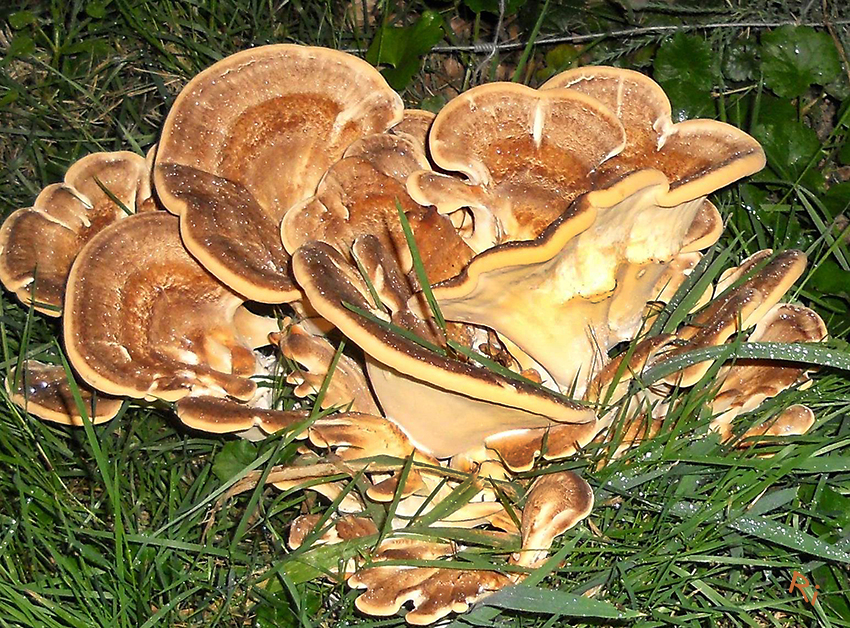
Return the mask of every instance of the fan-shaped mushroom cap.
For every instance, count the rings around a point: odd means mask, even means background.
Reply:
[[[446,319],[490,327],[537,361],[563,391],[575,389],[580,396],[593,373],[604,365],[607,351],[618,342],[631,338],[639,327],[646,303],[658,296],[657,282],[681,250],[695,218],[704,203],[699,199],[673,208],[661,207],[657,199],[666,192],[666,178],[658,171],[642,171],[598,195],[595,191],[582,197],[534,241],[495,247],[475,257],[460,275],[433,288]],[[599,199],[615,199],[611,206],[598,206]]]
[[[344,413],[319,419],[308,430],[309,441],[317,447],[330,448],[341,459],[346,461],[373,457],[381,455],[404,459],[414,454],[418,460],[437,465],[437,461],[416,450],[404,433],[392,422],[383,417],[357,413]],[[376,501],[387,502],[392,500],[398,489],[399,475],[395,474],[387,478],[381,478],[372,486],[367,489],[367,496]],[[411,469],[408,474],[406,483],[402,491],[402,497],[406,497],[423,488],[424,484],[417,469]]]
[[[82,426],[83,420],[63,366],[47,364],[32,360],[28,360],[23,363],[23,369],[19,376],[15,369],[11,372],[7,383],[11,400],[27,412],[45,420],[67,425]],[[115,417],[122,407],[122,400],[105,395],[96,395],[95,391],[80,383],[76,383],[85,411],[90,421],[94,424],[104,423]]]
[[[350,515],[344,515],[334,520],[330,528],[316,540],[316,544],[333,544],[378,534],[378,530],[374,522],[369,518]],[[298,516],[291,524],[288,545],[291,549],[296,549],[302,545],[307,536],[315,530],[316,526],[323,516],[318,513]]]
[[[496,434],[487,438],[485,442],[487,448],[495,451],[506,466],[514,472],[530,471],[538,455],[547,460],[561,459],[571,455],[592,441],[602,427],[598,421],[588,423],[571,425],[567,424],[554,425],[543,428],[526,429]]]
[[[191,80],[179,95],[166,120],[156,159],[155,180],[158,195],[169,210],[181,216],[181,234],[188,249],[206,268],[233,289],[256,301],[283,302],[299,297],[289,273],[289,257],[277,236],[280,220],[290,208],[313,195],[322,176],[352,142],[368,134],[383,132],[402,120],[403,103],[378,72],[366,62],[337,50],[282,44],[255,48],[226,57]]]
[[[779,437],[799,435],[807,433],[815,423],[815,417],[813,411],[806,406],[797,404],[789,407],[774,418],[767,421],[744,432],[737,446],[748,447],[753,444],[750,439],[764,436]]]
[[[553,77],[543,85],[542,90],[568,88],[595,98],[615,112],[626,131],[626,145],[620,153],[601,166],[594,175],[599,186],[606,186],[640,168],[654,168],[663,172],[670,179],[670,190],[660,202],[672,206],[703,196],[740,178],[761,170],[765,164],[764,152],[753,138],[736,128],[715,120],[692,120],[673,123],[669,101],[661,88],[654,81],[635,71],[603,66],[590,66],[569,70]]]
[[[92,386],[110,394],[149,399],[176,400],[190,394],[226,395],[245,400],[253,396],[257,385],[248,378],[256,372],[257,364],[250,346],[238,337],[233,320],[243,300],[231,292],[200,266],[184,249],[179,235],[177,218],[163,212],[145,212],[119,221],[93,238],[80,253],[69,276],[64,324],[64,337],[69,360],[81,377]]]
[[[632,348],[622,353],[611,361],[595,376],[585,392],[584,399],[593,402],[601,402],[608,396],[611,402],[616,402],[626,391],[631,380],[637,378],[643,370],[652,360],[675,342],[676,338],[675,334],[664,334],[643,339]],[[622,363],[628,359],[627,364]]]
[[[436,115],[430,111],[414,109],[405,109],[402,120],[391,129],[390,132],[397,135],[405,134],[415,139],[424,152],[426,148],[428,135]]]
[[[432,208],[422,208],[410,198],[404,184],[411,173],[429,167],[424,151],[411,136],[404,134],[394,135],[386,133],[368,136],[351,145],[342,160],[332,166],[320,184],[316,196],[291,209],[281,222],[281,236],[287,250],[293,252],[305,242],[320,241],[330,244],[350,260],[350,248],[357,237],[367,234],[377,237],[386,250],[393,252],[405,274],[412,269],[412,258],[403,231],[397,207],[402,208],[410,225],[429,276],[434,281],[454,276],[472,256],[472,252],[455,230],[449,218],[439,214]]]
[[[549,548],[556,537],[573,527],[590,514],[593,506],[593,493],[588,483],[572,472],[566,471],[544,475],[538,478],[529,492],[522,518],[522,552],[513,560],[517,564],[529,567],[535,567],[547,557]]]
[[[309,412],[300,410],[284,411],[252,407],[226,398],[207,396],[195,396],[181,398],[176,405],[178,418],[187,426],[210,433],[247,433],[257,427],[263,431],[259,434],[271,434],[282,429],[290,428],[306,420],[309,416]]]
[[[292,208],[282,220],[281,235],[285,248],[291,253],[308,241],[325,241],[347,256],[356,237],[368,233],[374,235],[402,261],[402,267],[409,270],[412,262],[399,218],[396,203],[407,213],[420,207],[408,197],[404,185],[409,173],[429,167],[424,153],[412,138],[404,135],[381,134],[369,136],[355,143],[347,150],[343,159],[330,167],[319,186],[316,196]]]
[[[471,364],[439,355],[407,337],[348,309],[344,304],[348,303],[384,320],[390,318],[386,311],[376,306],[365,281],[335,249],[323,243],[311,243],[301,247],[293,258],[295,275],[314,307],[367,353],[370,380],[386,415],[402,427],[417,447],[438,457],[448,457],[480,444],[486,436],[509,429],[524,427],[542,427],[553,422],[585,423],[593,420],[593,413],[527,383],[512,380]],[[383,303],[391,308],[393,324],[431,342],[438,342],[430,323],[418,318],[407,306],[410,293],[401,280],[399,270],[374,237],[365,235],[355,243],[354,252],[368,271]]]
[[[421,173],[408,179],[408,192],[422,205],[435,205],[443,214],[468,206],[474,214],[475,229],[491,232],[497,242],[533,239],[567,209],[573,200],[593,187],[590,181],[591,172],[607,159],[621,150],[625,142],[624,130],[613,113],[598,101],[571,90],[538,91],[516,84],[492,83],[474,88],[449,102],[437,116],[429,134],[431,157],[440,168],[465,175],[469,182],[435,173]]]
[[[716,207],[709,200],[704,200],[685,236],[681,252],[685,254],[706,249],[717,242],[723,232],[723,220]]]
[[[336,454],[343,460],[352,460],[384,455],[404,459],[413,454],[418,453],[410,441],[396,425],[383,417],[366,414],[349,412],[319,419],[308,429],[309,440],[318,447],[333,447]],[[420,453],[419,458],[425,458]]]
[[[287,382],[296,386],[294,392],[299,397],[317,393],[328,376],[336,353],[335,349],[324,337],[308,333],[300,324],[293,324],[283,331],[273,335],[273,340],[278,346],[284,356],[298,363],[302,367],[287,375]],[[321,404],[322,408],[339,407],[355,412],[377,415],[380,413],[360,365],[348,356],[341,354],[338,359]]]
[[[36,310],[51,316],[61,316],[67,278],[73,261],[86,242],[106,227],[125,216],[123,209],[98,185],[98,181],[131,212],[153,202],[150,196],[150,170],[141,156],[123,151],[91,154],[74,163],[66,173],[64,183],[49,185],[39,194],[32,208],[20,209],[12,213],[0,228],[0,280],[26,304],[30,304],[34,297]]]
[[[367,590],[356,599],[355,604],[360,611],[371,615],[388,616],[397,613],[405,603],[411,602],[414,608],[405,615],[406,622],[416,625],[428,625],[453,612],[465,612],[471,604],[489,594],[510,584],[512,580],[498,572],[444,568],[414,567],[401,565],[381,566],[379,562],[385,560],[432,560],[451,555],[453,548],[448,545],[413,539],[393,539],[381,545],[373,559],[378,565],[363,568],[347,580],[352,587]]]
[[[719,432],[724,440],[731,437],[731,422],[736,416],[754,409],[766,400],[802,381],[806,370],[804,366],[761,360],[740,360],[719,375],[723,383],[712,403],[712,409],[721,415],[712,421],[711,428]],[[825,324],[815,312],[805,307],[787,304],[777,304],[758,323],[749,338],[749,342],[819,342],[826,338],[827,332]],[[791,423],[810,425],[807,421],[795,421]]]
[[[653,291],[656,295],[651,299],[655,302],[666,303],[671,299],[686,280],[703,257],[700,253],[683,253],[675,256],[658,279]],[[712,291],[710,285],[703,294],[694,310],[698,309],[706,304],[711,297]]]
[[[782,252],[771,258],[772,250],[763,250],[746,259],[739,267],[726,272],[718,283],[716,290],[719,294],[702,310],[697,313],[691,322],[677,333],[679,346],[665,353],[661,361],[695,349],[723,344],[736,332],[752,327],[777,303],[800,276],[806,265],[806,255],[800,251],[792,250]],[[669,377],[666,381],[683,386],[690,386],[696,383],[710,367],[710,362],[699,362]]]

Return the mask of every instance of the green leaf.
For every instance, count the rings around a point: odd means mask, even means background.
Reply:
[[[256,607],[255,625],[259,628],[298,628],[303,625],[296,613],[294,605],[284,593],[271,593],[267,591],[262,594],[261,601]],[[299,598],[302,614],[308,617],[316,617],[322,609],[322,598],[308,591]]]
[[[6,94],[0,97],[0,108],[4,107],[10,104],[15,102],[20,96],[20,92],[16,89],[13,88],[8,90]]]
[[[709,91],[703,91],[696,88],[690,83],[675,81],[661,84],[671,103],[674,122],[698,118],[715,117],[716,107]]]
[[[617,620],[638,618],[642,614],[634,611],[621,610],[609,603],[582,596],[578,596],[562,591],[530,587],[521,584],[503,589],[484,599],[480,605],[539,614],[557,615],[561,617],[586,618]]]
[[[838,153],[839,162],[843,165],[850,165],[850,139],[844,141],[844,143]]]
[[[832,609],[836,617],[850,617],[850,596],[846,584],[846,573],[842,573],[840,567],[825,564],[812,571],[812,582],[820,587],[818,601],[824,606]]]
[[[420,104],[420,108],[436,114],[443,108],[448,101],[444,95],[440,94],[434,94],[423,99]]]
[[[94,19],[103,19],[106,15],[106,7],[109,2],[108,1],[95,1],[87,3],[85,10],[88,16]]]
[[[701,37],[690,35],[680,32],[664,43],[658,51],[654,64],[654,76],[660,82],[669,82],[676,81],[688,83],[698,89],[705,90],[711,90],[714,85],[716,74],[714,53],[708,43]]]
[[[806,26],[797,27],[788,25],[763,34],[761,38],[762,48],[762,70],[766,85],[780,96],[794,98],[804,94],[812,84],[825,85],[838,77],[841,71],[841,63],[834,43],[828,34]]]
[[[655,79],[661,84],[671,101],[674,121],[678,121],[713,114],[714,108],[711,93],[718,75],[714,54],[710,46],[703,38],[679,32],[660,46],[653,65]]]
[[[794,182],[822,147],[816,132],[796,120],[796,110],[788,101],[765,96],[762,100],[759,119],[751,130],[751,134],[761,143],[766,153],[769,165],[779,177]],[[812,172],[817,175],[817,171],[813,169]]]
[[[823,294],[832,295],[850,295],[850,274],[844,271],[832,257],[820,261],[813,271],[810,281],[813,288]]]
[[[779,205],[764,204],[759,208],[755,210],[755,214],[774,237],[774,245],[786,248],[807,249],[812,242],[812,236],[808,231],[804,231],[803,227],[796,215],[790,212],[791,207],[787,204]]]
[[[777,342],[748,342],[737,345],[721,345],[695,349],[665,360],[643,372],[641,380],[647,387],[674,373],[700,362],[711,360],[748,359],[777,360],[803,364],[818,365],[846,371],[850,371],[850,353],[822,343],[797,343],[793,344]]]
[[[755,536],[760,539],[825,559],[850,563],[850,554],[805,532],[784,524],[762,517],[743,516],[731,522],[730,527],[744,533]]]
[[[245,440],[227,442],[218,453],[215,457],[212,468],[213,474],[222,481],[226,481],[234,477],[257,458],[258,449],[256,445],[249,441]]]
[[[279,570],[297,585],[330,574],[338,574],[338,568],[350,559],[356,557],[366,548],[374,544],[376,540],[375,534],[370,536],[357,538],[329,545],[316,545],[294,558],[284,560]]]
[[[725,77],[734,81],[747,81],[757,78],[759,70],[759,54],[757,42],[752,38],[748,37],[734,41],[726,49],[722,69]]]
[[[405,89],[421,66],[421,57],[430,51],[444,36],[442,16],[438,12],[427,10],[412,26],[398,27],[386,23],[379,29],[366,54],[366,60],[375,66],[384,65],[382,73],[392,87],[398,90]]]
[[[29,11],[19,11],[11,14],[8,18],[9,24],[13,30],[18,30],[36,22],[37,18],[36,14]]]
[[[20,33],[22,34],[15,35],[6,51],[6,54],[0,62],[1,65],[17,57],[25,56],[33,53],[36,48],[35,43],[30,36]]]
[[[827,93],[834,98],[843,102],[850,99],[850,81],[845,73],[842,71],[836,79],[824,85],[824,88]]]
[[[500,5],[499,0],[463,0],[463,3],[471,10],[476,13],[488,12],[497,15],[500,13]],[[514,13],[524,5],[526,4],[527,0],[506,0],[505,5],[505,15],[510,15]]]
[[[821,197],[822,202],[828,211],[833,219],[841,214],[848,214],[850,211],[850,182],[843,182],[831,186]]]
[[[816,513],[823,517],[833,519],[834,526],[843,527],[850,525],[850,498],[849,498],[834,490],[828,486],[824,486],[819,494],[816,506]]]

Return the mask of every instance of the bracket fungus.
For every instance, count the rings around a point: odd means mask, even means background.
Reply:
[[[32,207],[17,210],[8,217],[0,228],[0,281],[26,305],[32,303],[37,311],[52,316],[60,316],[64,303],[66,281],[73,262],[85,243],[106,227],[125,216],[125,209],[130,212],[155,209],[150,183],[151,171],[144,158],[127,151],[95,153],[82,158],[69,168],[63,182],[47,186],[37,197]]]
[[[284,44],[259,47],[231,55],[195,76],[178,96],[164,124],[154,172],[156,190],[166,208],[181,217],[181,234],[186,247],[205,267],[229,287],[253,300],[276,304],[300,297],[289,271],[289,257],[277,236],[279,223],[289,209],[314,194],[321,178],[355,140],[370,134],[383,132],[402,120],[402,101],[373,66],[353,56],[329,49]]]
[[[302,245],[293,258],[295,275],[314,307],[366,353],[370,380],[384,412],[403,427],[417,446],[438,457],[445,458],[479,445],[487,436],[512,429],[528,427],[543,427],[556,423],[589,423],[595,420],[593,413],[542,388],[436,352],[422,345],[415,338],[423,339],[433,347],[440,342],[428,320],[419,317],[406,305],[413,295],[400,270],[374,236],[363,236],[355,243],[353,252],[364,268],[371,269],[371,284],[377,289],[380,302],[391,308],[390,315],[374,303],[367,283],[354,266],[324,242]],[[345,304],[373,314],[368,318],[349,309]],[[458,424],[455,416],[464,416],[463,424]],[[396,328],[386,327],[387,318]],[[422,403],[408,403],[413,397]]]
[[[257,369],[253,352],[238,337],[232,321],[243,300],[220,284],[188,254],[179,237],[177,219],[164,211],[127,217],[94,237],[78,256],[69,277],[67,304],[64,319],[64,338],[69,360],[83,379],[96,388],[113,395],[174,401],[189,394],[214,393],[248,401],[253,396],[256,386],[249,378]]]
[[[625,129],[626,143],[621,151],[603,164],[594,174],[594,188],[604,189],[639,169],[650,168],[663,172],[669,182],[669,188],[660,201],[664,206],[671,207],[706,195],[740,178],[761,170],[765,164],[765,155],[759,143],[746,133],[730,125],[714,120],[689,120],[673,123],[669,99],[659,85],[646,76],[636,71],[602,66],[592,66],[568,70],[549,79],[540,89],[571,89],[587,95],[602,103],[615,113]]]
[[[83,384],[76,383],[82,408],[78,404],[64,367],[60,365],[47,364],[34,360],[25,360],[22,365],[21,370],[15,369],[10,372],[7,384],[11,401],[26,411],[45,420],[66,425],[83,426],[83,411],[93,424],[108,422],[116,416],[123,406],[123,399],[101,394]]]
[[[449,102],[435,118],[428,136],[431,159],[443,170],[463,174],[467,179],[426,171],[416,173],[408,182],[409,193],[421,205],[435,205],[440,213],[452,213],[467,208],[473,215],[474,230],[469,242],[477,253],[500,242],[533,239],[568,209],[573,200],[591,188],[589,175],[599,165],[622,149],[626,139],[622,126],[611,111],[596,100],[574,91],[564,90],[539,91],[517,84],[494,83],[473,88]]]
[[[734,127],[710,120],[674,121],[663,90],[644,75],[615,68],[581,68],[556,75],[539,90],[503,82],[476,87],[450,101],[438,115],[407,109],[374,67],[343,52],[285,44],[248,49],[216,63],[186,84],[165,121],[159,148],[146,159],[125,152],[92,154],[70,167],[64,183],[46,187],[31,208],[15,211],[0,229],[0,280],[22,300],[49,315],[63,314],[64,344],[89,416],[95,424],[116,416],[124,399],[174,401],[179,418],[190,428],[253,437],[302,426],[295,462],[267,478],[283,491],[308,488],[337,503],[336,513],[302,512],[292,524],[288,545],[351,543],[364,551],[343,560],[340,576],[362,591],[354,603],[364,613],[389,616],[409,604],[408,623],[432,623],[521,578],[545,559],[555,538],[591,514],[593,491],[577,474],[547,470],[544,461],[574,456],[603,433],[620,410],[628,421],[617,453],[663,429],[664,411],[676,403],[669,391],[695,386],[710,372],[708,363],[691,364],[634,394],[631,384],[650,368],[693,351],[746,335],[758,342],[817,342],[827,337],[824,323],[811,309],[781,301],[807,262],[800,251],[760,251],[690,301],[690,312],[664,333],[642,334],[654,304],[673,301],[724,227],[719,211],[705,196],[765,165],[758,142]],[[805,386],[809,376],[802,365],[752,359],[723,365],[708,386],[713,429],[724,442],[804,433],[814,422],[812,410],[797,404],[742,431],[731,423],[788,388]],[[83,422],[64,369],[27,360],[22,373],[8,382],[11,399],[46,419],[73,425]],[[259,389],[254,376],[269,374],[271,358],[254,350],[270,343],[292,364],[284,377],[299,399],[324,391],[319,416],[303,400],[287,411],[272,409],[271,393]],[[466,549],[450,537],[457,528],[468,538],[496,540],[513,573],[449,563]],[[248,301],[287,304],[298,320],[259,317],[246,308]],[[332,346],[340,334],[349,342],[345,355]],[[626,341],[630,348],[611,360],[609,352]],[[531,484],[521,475],[539,465]],[[436,561],[426,566],[402,564],[411,560]],[[372,520],[376,508],[393,519]]]

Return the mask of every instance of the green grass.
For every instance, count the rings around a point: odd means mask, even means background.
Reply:
[[[577,61],[615,63],[652,73],[668,89],[676,111],[728,120],[756,135],[768,151],[769,169],[713,198],[728,222],[722,252],[734,262],[762,247],[802,248],[810,254],[809,270],[793,296],[817,309],[829,324],[835,352],[846,358],[850,311],[850,251],[844,241],[850,197],[850,85],[844,60],[848,9],[840,2],[797,4],[779,2],[701,3],[695,8],[655,3],[509,2],[503,33],[522,45],[493,54],[467,49],[473,43],[494,41],[497,15],[471,9],[499,5],[495,0],[378,2],[375,23],[354,19],[341,2],[226,0],[207,2],[121,0],[84,2],[51,1],[0,7],[0,201],[4,213],[29,205],[43,185],[60,180],[70,162],[92,151],[130,148],[140,153],[154,142],[170,103],[187,79],[219,58],[252,45],[289,41],[360,50],[392,68],[391,78],[410,105],[437,108],[454,94],[488,78],[513,78],[534,85]],[[258,445],[189,432],[165,406],[129,404],[123,414],[105,426],[74,430],[40,423],[6,402],[0,409],[0,626],[402,626],[402,618],[367,619],[354,610],[355,591],[314,576],[359,547],[284,551],[289,521],[300,512],[325,512],[328,505],[303,492],[282,493],[262,485],[222,501],[244,476],[293,460],[296,447],[285,434]],[[593,487],[597,504],[589,520],[564,536],[553,559],[522,586],[499,593],[452,625],[551,626],[602,622],[613,606],[623,612],[622,626],[850,626],[850,382],[844,372],[826,367],[808,391],[791,390],[740,422],[742,431],[768,413],[792,403],[806,403],[816,411],[817,423],[809,434],[759,448],[733,449],[706,435],[710,386],[696,386],[666,419],[663,434],[601,469],[596,464],[605,447],[552,466],[580,471]],[[0,337],[3,370],[15,367],[22,352],[56,360],[57,322],[32,314],[8,293],[2,293]],[[715,25],[724,22],[788,23],[797,18],[820,25],[828,17],[833,29],[765,29]],[[814,607],[788,591],[793,570],[801,572],[820,587]],[[629,33],[534,46],[526,41],[610,31]],[[472,541],[468,560],[487,560],[487,549]],[[712,25],[674,36],[658,27]],[[604,613],[579,595],[590,592],[608,604]],[[462,49],[426,55],[420,68],[419,56],[437,45]]]

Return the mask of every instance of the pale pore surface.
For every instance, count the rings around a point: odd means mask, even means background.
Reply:
[[[373,237],[367,236],[355,244],[355,253],[369,272],[371,281],[390,313],[376,306],[364,280],[354,266],[328,245],[316,243],[303,246],[294,256],[294,270],[310,301],[320,314],[332,322],[349,338],[359,345],[370,358],[369,368],[372,385],[387,416],[399,424],[424,451],[441,457],[453,455],[483,442],[486,436],[507,429],[531,425],[537,427],[553,422],[585,423],[593,420],[593,413],[529,384],[508,379],[472,363],[441,356],[396,332],[351,311],[343,303],[348,303],[384,320],[391,318],[393,324],[432,343],[439,343],[432,321],[419,318],[408,306],[411,289],[405,287],[403,275]],[[428,402],[410,403],[411,398],[423,399],[427,396]]]
[[[648,177],[643,173],[620,184],[623,200],[609,207],[594,207],[594,194],[587,195],[536,241],[510,247],[497,247],[475,258],[462,276],[434,288],[434,293],[447,319],[489,326],[541,364],[562,391],[575,388],[580,396],[593,374],[605,365],[607,350],[620,341],[631,338],[639,328],[646,303],[658,297],[657,283],[682,246],[702,199],[671,208],[661,207],[656,199],[666,191],[663,177]]]

